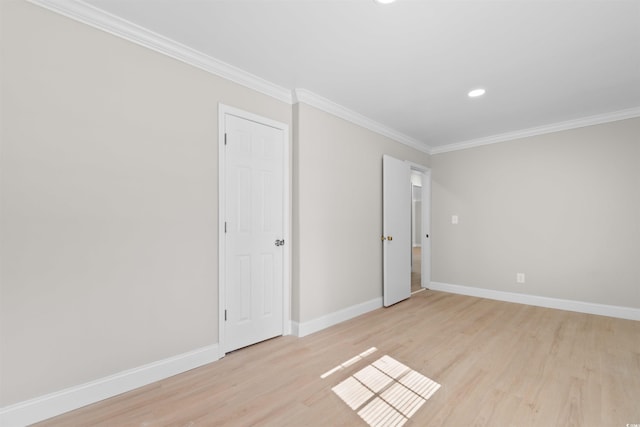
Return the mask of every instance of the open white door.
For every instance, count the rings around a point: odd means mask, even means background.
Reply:
[[[387,307],[410,297],[411,293],[411,202],[410,167],[406,162],[384,155],[383,160],[383,233],[382,238],[383,242],[383,305]]]

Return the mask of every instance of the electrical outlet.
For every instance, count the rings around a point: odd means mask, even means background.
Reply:
[[[458,224],[458,215],[452,215],[451,218],[451,223],[455,225]]]
[[[525,283],[525,274],[523,273],[517,273],[516,276],[516,283],[522,284]]]

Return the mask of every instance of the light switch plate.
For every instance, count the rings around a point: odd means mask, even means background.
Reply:
[[[454,224],[458,224],[458,215],[452,215],[451,218],[451,223]]]

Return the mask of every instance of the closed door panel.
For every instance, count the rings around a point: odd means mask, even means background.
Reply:
[[[225,150],[226,160],[226,231],[225,235],[226,267],[226,291],[225,352],[230,351],[283,334],[283,232],[284,228],[283,179],[283,148],[284,140],[282,131],[262,124],[227,114],[225,118],[226,146]]]

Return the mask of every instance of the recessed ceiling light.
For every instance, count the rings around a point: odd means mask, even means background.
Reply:
[[[468,94],[469,97],[473,98],[481,96],[485,94],[485,89],[479,88],[477,89],[471,90]]]
[[[397,0],[373,0],[377,3],[382,4],[389,4],[394,2]]]

